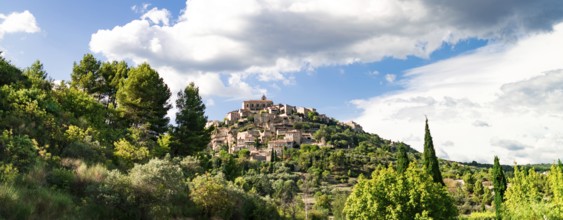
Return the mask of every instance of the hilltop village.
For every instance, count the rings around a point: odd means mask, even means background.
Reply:
[[[316,140],[313,134],[320,128],[317,126],[309,126],[311,121],[317,124],[338,124],[342,126],[346,126],[358,132],[363,132],[362,127],[354,122],[341,123],[323,114],[319,114],[315,108],[298,107],[285,104],[275,104],[264,95],[258,100],[249,100],[243,101],[240,109],[229,112],[223,121],[209,121],[207,126],[214,126],[215,130],[213,131],[210,144],[210,148],[216,151],[223,149],[227,149],[229,153],[234,153],[243,149],[248,149],[250,152],[250,157],[255,160],[271,161],[272,150],[278,155],[282,154],[283,149],[298,147],[302,144],[313,144],[321,146],[329,146],[324,139]]]

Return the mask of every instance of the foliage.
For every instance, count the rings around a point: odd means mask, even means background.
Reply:
[[[14,66],[8,61],[3,57],[0,56],[0,75],[3,77],[0,77],[0,86],[12,84],[26,84],[27,82],[25,76],[23,75],[21,70]]]
[[[437,160],[427,122],[425,152],[424,156],[408,146],[383,139],[376,135],[357,130],[315,112],[289,115],[294,128],[313,135],[320,142],[285,148],[280,152],[272,151],[273,161],[254,160],[247,148],[234,153],[225,148],[217,152],[206,149],[211,129],[206,129],[205,107],[200,96],[198,87],[191,83],[178,94],[176,125],[168,125],[167,111],[171,108],[168,102],[170,91],[157,72],[146,63],[131,68],[123,61],[101,62],[89,53],[73,66],[70,82],[53,83],[39,60],[21,70],[0,56],[0,173],[0,219],[207,219],[211,218],[234,219],[327,219],[331,214],[335,219],[356,218],[424,219],[428,218],[445,219],[454,218],[456,204],[462,219],[490,219],[492,215],[491,181],[501,173],[504,184],[495,183],[495,189],[507,188],[503,170],[510,176],[513,168],[508,166],[488,165]],[[563,165],[527,165],[546,172],[545,175],[517,168],[507,192],[502,215],[506,218],[561,218],[563,203]],[[236,132],[255,129],[260,117],[251,114],[246,121],[229,126]],[[445,177],[446,188],[431,181],[443,178],[430,176],[437,172]],[[256,146],[266,146],[257,139]],[[372,178],[368,180],[361,176],[370,174]],[[423,164],[429,171],[423,173]]]
[[[5,130],[0,137],[0,165],[10,166],[9,170],[10,169],[16,169],[23,172],[27,171],[30,167],[34,164],[37,157],[37,143],[26,136],[15,135],[10,131]],[[6,167],[5,170],[9,168]]]
[[[206,148],[211,138],[209,129],[205,128],[207,122],[207,118],[205,115],[205,106],[199,94],[199,88],[192,82],[182,91],[178,92],[178,98],[176,101],[176,107],[178,111],[176,115],[176,126],[173,131],[173,135],[174,139],[172,149],[173,154],[178,156],[193,155],[197,152]]]
[[[514,171],[514,177],[509,179],[510,185],[507,189],[505,194],[506,200],[503,204],[504,216],[508,219],[557,219],[562,217],[563,213],[560,206],[557,206],[557,198],[550,198],[547,192],[552,190],[545,189],[542,183],[547,183],[547,178],[531,169],[526,172],[515,166]],[[555,169],[553,174],[557,175],[557,170]]]
[[[118,109],[134,128],[144,124],[150,124],[149,130],[155,137],[165,132],[167,129],[169,118],[165,117],[171,106],[168,101],[171,95],[170,90],[156,71],[151,68],[149,64],[145,63],[130,69],[127,79],[117,92],[117,97]]]
[[[494,161],[493,172],[493,176],[492,174],[494,189],[493,187],[494,193],[494,198],[495,210],[497,218],[498,219],[500,218],[502,210],[502,203],[504,200],[504,194],[507,188],[507,183],[506,178],[503,171],[500,166],[499,160],[497,156],[495,156]]]
[[[190,195],[195,204],[202,209],[204,216],[209,217],[218,217],[224,219],[279,219],[274,207],[270,203],[255,195],[250,194],[246,194],[225,180],[221,175],[213,176],[207,174],[196,177],[192,180]]]
[[[439,166],[438,160],[436,156],[432,138],[429,128],[428,123],[428,119],[426,119],[425,128],[425,139],[423,157],[423,165],[425,169],[425,171],[431,175],[434,182],[440,183],[444,185],[442,176],[440,171]]]
[[[0,211],[0,218],[13,219],[69,219],[76,218],[73,212],[76,206],[73,202],[71,197],[67,194],[46,188],[30,188],[30,189],[18,186],[0,185]]]
[[[343,211],[348,197],[348,193],[339,191],[334,193],[333,192],[333,197],[334,197],[331,203],[332,212],[335,219],[338,220],[343,220],[345,219],[345,215]]]
[[[344,210],[347,218],[352,219],[407,219],[414,218],[452,219],[457,215],[457,211],[450,196],[441,184],[433,182],[432,177],[421,171],[412,164],[404,173],[398,173],[392,167],[386,168],[381,168],[373,172],[371,181],[361,177],[348,198]]]
[[[408,167],[410,162],[408,157],[407,154],[405,147],[403,143],[399,143],[397,147],[397,171],[401,173],[405,171]]]

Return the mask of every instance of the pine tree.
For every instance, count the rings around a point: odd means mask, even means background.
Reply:
[[[179,156],[192,155],[206,148],[211,139],[210,134],[210,130],[205,128],[207,122],[207,118],[205,115],[205,106],[199,94],[199,88],[192,82],[182,91],[178,92],[178,98],[176,102],[176,107],[179,111],[176,115],[176,122],[177,126],[174,129],[173,136],[174,140],[172,146],[173,155]]]
[[[494,157],[493,174],[494,198],[495,210],[497,219],[501,219],[501,207],[504,200],[504,194],[507,188],[507,181],[497,156]]]
[[[96,59],[92,54],[85,54],[82,59],[78,64],[76,63],[73,64],[73,70],[71,74],[71,80],[72,78],[71,84],[74,88],[78,88],[85,92],[89,94],[95,94],[99,92],[99,79],[98,81],[99,75],[99,70],[102,63]]]
[[[425,139],[423,157],[423,165],[426,172],[432,176],[434,182],[440,183],[443,185],[445,185],[440,171],[439,166],[438,160],[436,156],[434,147],[428,124],[428,119],[426,119],[425,130]]]
[[[171,106],[168,101],[171,95],[170,90],[156,71],[151,68],[149,64],[145,63],[129,70],[127,79],[117,92],[117,97],[118,109],[129,122],[131,126],[138,127],[149,122],[150,126],[149,131],[154,134],[155,139],[160,134],[164,133],[167,129],[169,119],[166,115]]]
[[[399,143],[397,147],[397,171],[400,173],[402,173],[407,169],[410,162],[404,145],[403,143]]]

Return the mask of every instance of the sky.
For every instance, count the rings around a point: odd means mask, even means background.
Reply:
[[[563,156],[563,30],[563,0],[485,0],[463,1],[435,0],[351,0],[347,1],[319,0],[256,0],[124,1],[39,1],[0,1],[0,50],[3,56],[20,68],[26,68],[39,59],[53,80],[69,80],[73,63],[79,61],[85,53],[92,53],[101,61],[124,60],[133,66],[147,61],[158,72],[174,94],[192,81],[196,83],[205,102],[209,119],[221,120],[228,111],[238,109],[242,100],[259,98],[263,93],[274,102],[314,108],[341,121],[354,120],[363,126],[364,130],[394,141],[402,141],[422,152],[425,116],[429,119],[430,127],[438,156],[445,159],[468,162],[473,161],[492,163],[493,155],[499,155],[502,164],[552,163]],[[174,119],[173,109],[168,115]]]

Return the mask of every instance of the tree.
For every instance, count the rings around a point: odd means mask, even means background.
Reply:
[[[97,93],[99,89],[98,83],[99,74],[99,70],[101,62],[96,59],[92,54],[85,54],[82,59],[77,65],[76,61],[73,65],[73,70],[71,74],[71,86],[77,88],[81,89],[89,94],[93,94]]]
[[[412,163],[404,173],[398,173],[392,167],[386,168],[380,167],[372,173],[371,180],[366,179],[361,175],[359,179],[347,200],[344,210],[347,219],[454,219],[457,215],[457,209],[453,203],[453,200],[448,193],[445,187],[440,184],[433,181],[431,176],[423,172]]]
[[[171,106],[168,102],[171,95],[170,90],[156,71],[151,68],[149,64],[144,63],[129,71],[127,79],[123,85],[117,92],[118,109],[129,122],[133,126],[140,126],[147,123],[150,123],[150,131],[157,134],[153,135],[155,138],[166,131],[169,119],[166,115]]]
[[[555,211],[559,213],[560,216],[563,216],[563,170],[561,167],[561,161],[559,160],[557,165],[552,165],[550,171],[548,178],[549,185],[552,193],[553,193],[552,202],[554,203],[555,207]]]
[[[497,219],[501,219],[501,207],[504,200],[504,194],[507,188],[507,181],[497,156],[494,157],[493,174],[494,199],[495,209]]]
[[[27,84],[26,79],[24,75],[22,75],[22,71],[3,58],[4,57],[0,56],[0,86],[4,85],[13,84]]]
[[[176,115],[176,126],[173,133],[174,140],[173,143],[172,151],[176,156],[192,155],[206,148],[210,140],[210,129],[205,128],[207,122],[207,118],[205,115],[205,106],[199,94],[199,88],[192,82],[182,91],[178,92],[178,98],[176,102],[176,107],[179,111]]]
[[[129,68],[126,62],[122,61],[120,62],[115,61],[111,62],[105,62],[101,64],[99,71],[99,76],[102,83],[100,86],[99,92],[102,99],[107,108],[111,105],[116,106],[116,95],[118,90],[124,83],[127,78]]]
[[[399,173],[403,173],[408,167],[410,162],[404,145],[403,143],[399,143],[397,147],[397,170]]]
[[[51,81],[50,83],[47,79],[47,74],[43,67],[43,64],[39,61],[35,61],[32,65],[32,66],[26,69],[23,73],[28,79],[31,83],[31,87],[34,88],[45,90],[51,90],[52,86]]]
[[[551,191],[544,189],[544,183],[547,183],[547,177],[536,172],[531,168],[527,171],[518,169],[518,166],[514,166],[514,177],[510,179],[510,187],[507,188],[504,195],[505,200],[502,207],[503,215],[506,219],[561,219],[562,215],[560,205],[561,204],[555,205],[556,196],[547,195],[546,191]],[[550,178],[552,175],[550,172]]]
[[[346,192],[337,191],[333,193],[334,197],[333,201],[331,203],[331,209],[333,213],[334,217],[334,219],[339,220],[344,220],[345,218],[345,216],[343,212],[348,195]]]
[[[426,119],[425,130],[425,139],[423,157],[423,165],[425,168],[426,172],[430,174],[435,182],[440,183],[445,186],[439,167],[439,163],[435,153],[435,151],[433,143],[432,136],[431,136],[428,124],[428,119]]]

